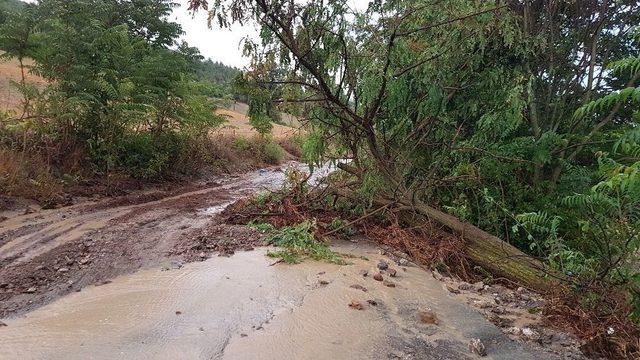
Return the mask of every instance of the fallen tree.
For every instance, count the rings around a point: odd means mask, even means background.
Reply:
[[[434,222],[445,227],[462,238],[465,242],[465,255],[473,263],[480,266],[495,276],[503,277],[522,285],[543,293],[558,285],[560,275],[543,264],[515,247],[471,224],[464,222],[453,216],[414,199],[398,198],[393,199],[380,194],[373,199],[377,206],[386,206],[389,210],[394,211],[405,224],[412,227],[423,227]],[[332,192],[336,195],[354,200],[354,192],[339,188],[333,188]],[[362,170],[345,164],[338,164],[339,168],[354,175],[362,175]]]

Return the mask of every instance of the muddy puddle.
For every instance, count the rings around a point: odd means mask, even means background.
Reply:
[[[373,246],[361,245],[341,245],[338,251],[364,257],[350,259],[352,264],[341,266],[309,261],[297,265],[273,264],[274,260],[266,256],[267,248],[185,265],[171,270],[149,269],[115,279],[109,284],[87,288],[20,317],[4,321],[9,325],[0,329],[0,353],[5,358],[36,359],[368,359],[457,359],[472,358],[466,345],[471,338],[483,338],[490,359],[534,359],[535,353],[510,340],[480,315],[448,295],[428,273],[416,267],[399,268],[397,277],[385,279],[396,286],[391,287],[362,274],[363,269],[373,274],[377,261],[384,259]],[[418,315],[419,309],[431,309],[440,320],[438,325],[423,323]],[[363,305],[361,311],[348,306],[354,301]]]

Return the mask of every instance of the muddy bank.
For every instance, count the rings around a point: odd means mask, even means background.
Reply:
[[[353,255],[350,265],[332,265],[310,261],[298,265],[272,264],[273,260],[265,256],[267,249],[236,253],[232,258],[220,257],[171,269],[153,268],[115,279],[111,283],[70,295],[22,317],[6,320],[8,326],[1,329],[0,351],[12,358],[84,359],[145,358],[242,359],[459,359],[476,358],[469,350],[470,339],[481,339],[489,359],[552,359],[560,357],[511,340],[479,314],[454,298],[428,273],[416,267],[398,267],[397,276],[382,283],[362,272],[375,273],[378,260],[391,261],[371,245],[341,245],[336,250]],[[438,319],[437,324],[423,320],[420,311],[431,311]],[[362,307],[348,306],[358,302]]]

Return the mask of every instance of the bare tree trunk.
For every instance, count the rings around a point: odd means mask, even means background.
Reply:
[[[419,201],[402,197],[391,200],[380,196],[373,200],[376,204],[382,206],[394,203],[401,205],[398,211],[402,221],[411,226],[422,226],[430,221],[434,221],[459,236],[465,241],[466,249],[465,254],[468,259],[495,275],[509,279],[522,285],[544,293],[559,282],[554,276],[560,277],[548,269],[540,262],[500,239],[471,224],[461,221],[456,217],[441,211]],[[360,170],[348,165],[338,164],[341,169],[353,174],[361,174]],[[353,197],[343,190],[335,190],[338,195],[346,197]]]

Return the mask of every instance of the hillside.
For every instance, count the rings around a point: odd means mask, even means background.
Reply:
[[[21,95],[12,83],[20,81],[20,68],[16,59],[0,61],[0,111],[15,111],[19,110],[21,101]],[[232,135],[246,137],[257,135],[257,132],[252,128],[246,115],[248,107],[245,103],[236,102],[227,108],[220,108],[217,112],[225,116],[228,122],[222,125],[222,127],[214,131],[214,134],[219,134]],[[295,128],[274,123],[273,134],[276,138],[280,139],[288,136],[295,132]],[[47,83],[44,79],[36,75],[27,72],[27,81],[33,83],[41,85]],[[293,126],[298,125],[290,115],[283,117],[287,122]],[[33,62],[29,60],[25,62],[27,66],[31,66]]]

